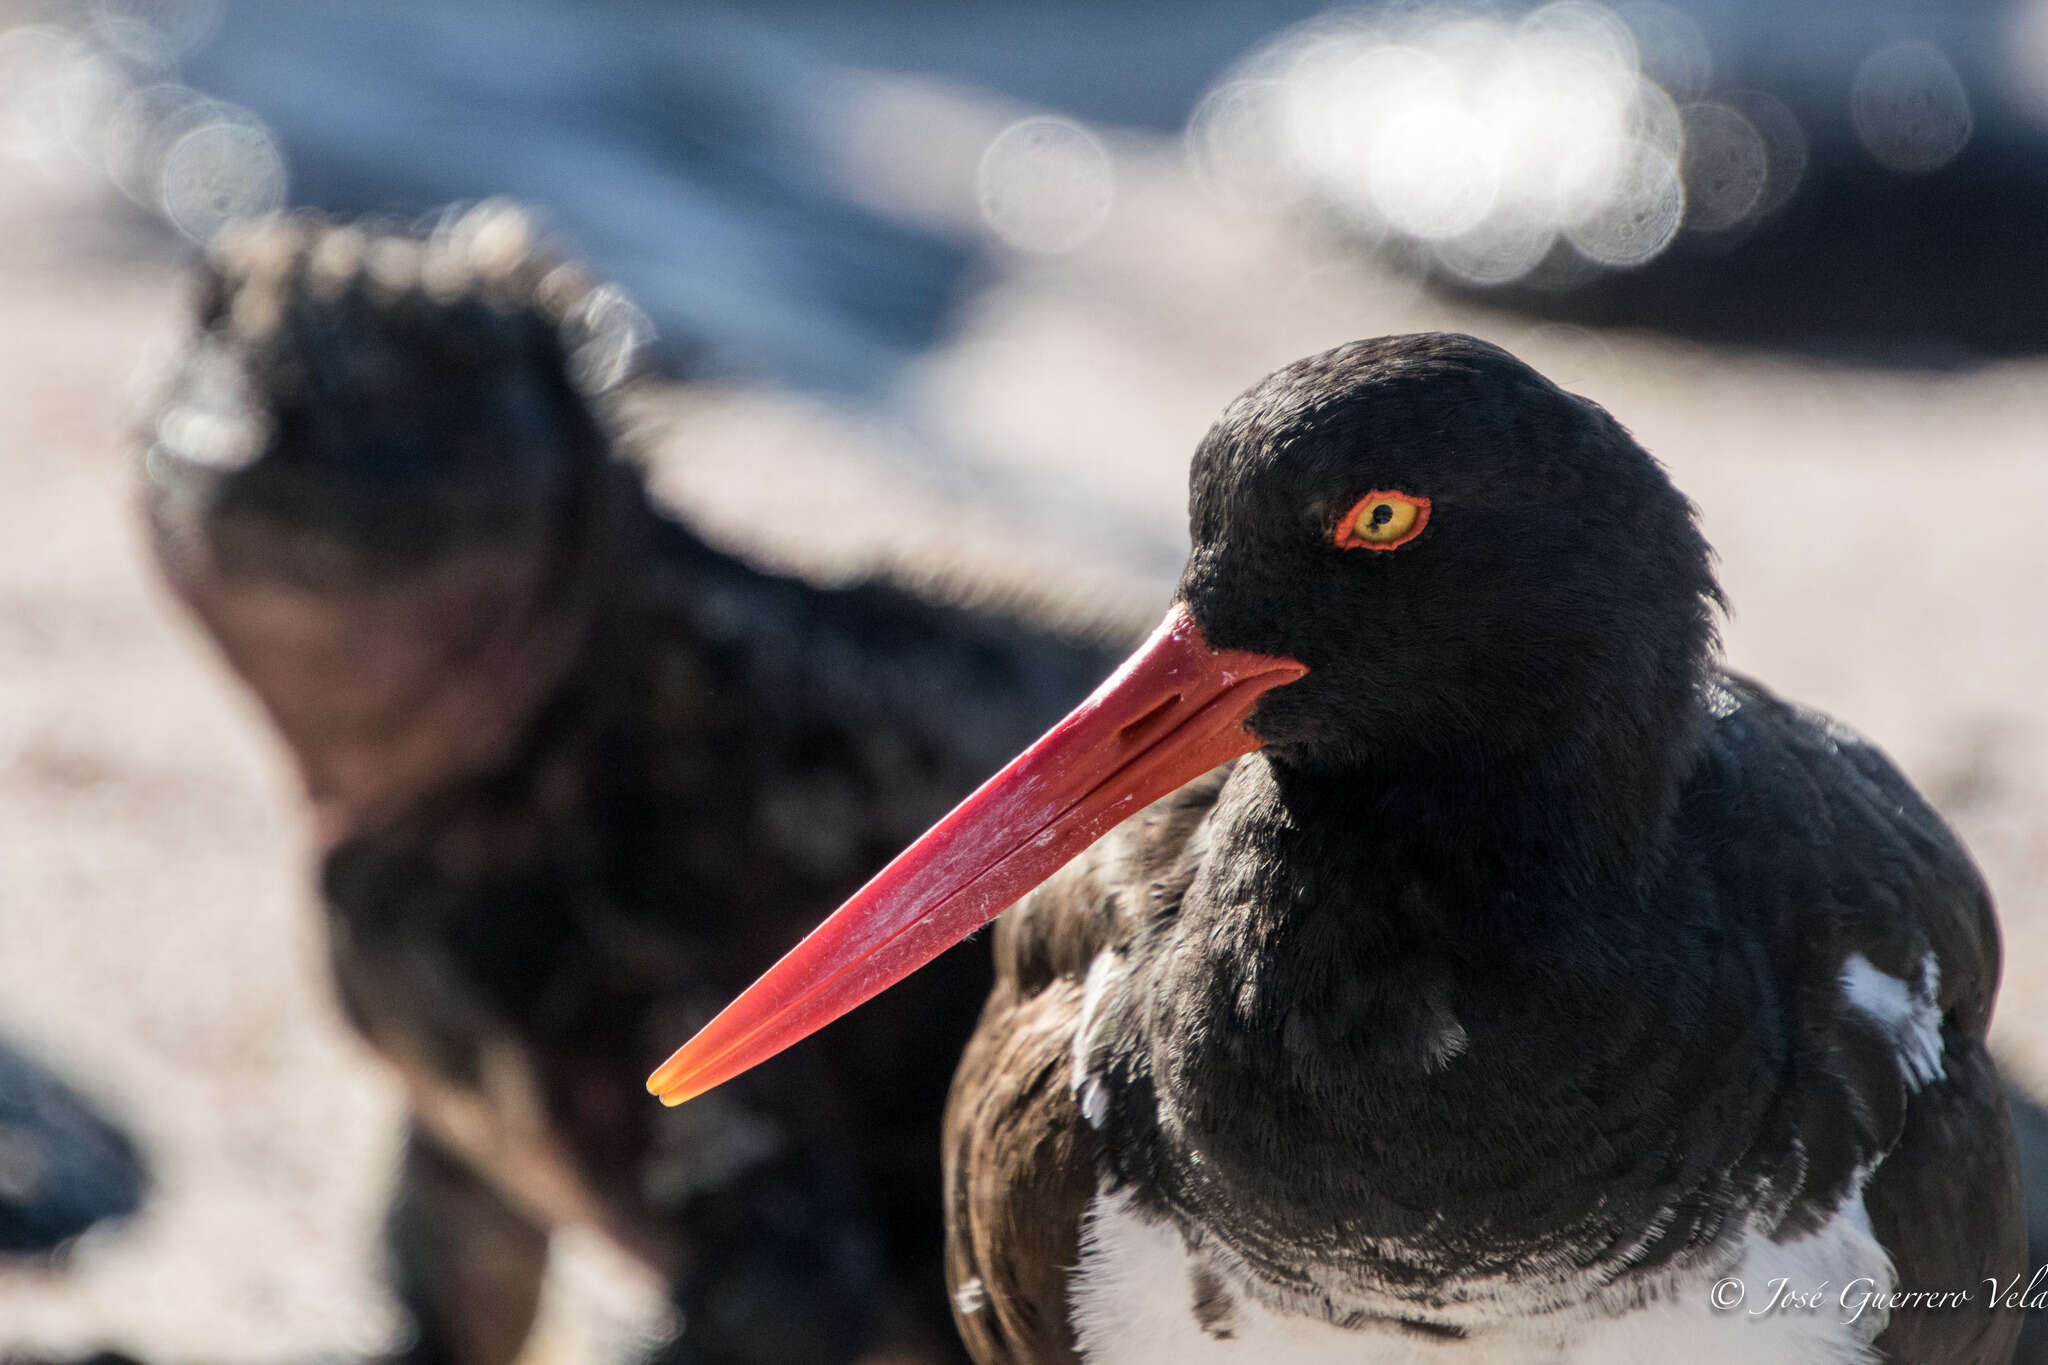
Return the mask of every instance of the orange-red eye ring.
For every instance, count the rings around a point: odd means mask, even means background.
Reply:
[[[1397,490],[1378,489],[1368,493],[1352,506],[1338,522],[1333,540],[1340,549],[1393,550],[1410,542],[1420,535],[1430,519],[1431,499],[1410,495]],[[1375,506],[1384,503],[1399,508],[1412,509],[1412,520],[1387,539],[1372,539],[1361,533],[1357,525]]]

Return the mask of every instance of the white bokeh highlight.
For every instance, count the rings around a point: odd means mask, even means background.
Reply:
[[[1705,102],[1688,106],[1682,114],[1687,132],[1683,177],[1688,193],[1688,221],[1697,229],[1716,232],[1732,229],[1750,218],[1762,202],[1770,175],[1771,151],[1762,133],[1743,111],[1725,104]]]
[[[1242,63],[1199,104],[1186,132],[1186,154],[1200,181],[1229,203],[1292,211],[1307,201],[1336,216],[1354,237],[1405,242],[1437,271],[1478,286],[1507,285],[1558,259],[1609,269],[1637,268],[1665,252],[1684,230],[1723,235],[1744,228],[1786,202],[1806,168],[1805,142],[1796,118],[1769,97],[1713,96],[1713,54],[1698,24],[1663,0],[1643,0],[1614,9],[1588,0],[1558,0],[1517,18],[1452,4],[1368,16],[1332,13],[1286,32]]]
[[[979,162],[976,175],[977,202],[982,221],[1004,244],[1034,254],[1059,254],[1077,249],[1095,236],[1106,223],[1115,197],[1111,155],[1096,134],[1067,119],[1036,115],[1008,125],[990,141]]]
[[[1905,41],[1884,46],[1867,56],[1857,70],[1850,92],[1850,113],[1858,137],[1871,156],[1887,169],[1906,174],[1924,174],[1946,165],[1966,147],[1974,127],[1974,116],[1964,83],[1942,50],[1924,41]]]
[[[231,221],[276,210],[286,201],[287,175],[284,157],[268,127],[250,111],[184,87],[170,77],[174,61],[211,33],[221,19],[222,0],[80,0],[59,23],[0,25],[0,172],[36,171],[46,183],[112,187],[136,203],[159,213],[184,236],[203,243]]]
[[[217,110],[213,117],[184,133],[165,153],[161,173],[161,206],[167,219],[183,234],[196,241],[206,241],[231,222],[277,210],[285,202],[286,180],[284,160],[265,128],[253,119]]]

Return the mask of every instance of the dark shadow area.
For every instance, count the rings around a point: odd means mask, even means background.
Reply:
[[[2020,1153],[2028,1235],[2028,1256],[2030,1267],[2048,1267],[2048,1111],[2018,1086],[2008,1086],[2008,1098]],[[2048,1365],[2048,1311],[2030,1311],[2014,1359],[2014,1365]]]
[[[59,1256],[67,1244],[96,1224],[134,1214],[148,1185],[143,1163],[132,1141],[82,1097],[44,1067],[4,1042],[0,1042],[0,1256],[42,1261]]]

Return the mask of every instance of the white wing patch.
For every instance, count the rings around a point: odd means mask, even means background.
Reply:
[[[1426,1045],[1424,1067],[1429,1072],[1440,1072],[1465,1053],[1469,1045],[1469,1036],[1461,1021],[1446,1010],[1440,1012],[1439,1026]]]
[[[1879,1305],[1895,1285],[1889,1259],[1874,1238],[1859,1194],[1814,1234],[1781,1245],[1754,1231],[1719,1266],[1672,1275],[1639,1307],[1603,1303],[1597,1289],[1578,1307],[1520,1315],[1504,1305],[1515,1297],[1511,1287],[1482,1284],[1453,1285],[1435,1319],[1462,1328],[1465,1336],[1430,1335],[1390,1319],[1354,1328],[1337,1328],[1325,1315],[1362,1306],[1324,1302],[1290,1305],[1253,1285],[1243,1268],[1213,1244],[1191,1251],[1174,1223],[1139,1212],[1127,1196],[1103,1192],[1091,1204],[1069,1290],[1072,1324],[1086,1365],[1582,1365],[1633,1365],[1672,1360],[1694,1365],[1873,1365],[1871,1344],[1889,1315],[1879,1306],[1857,1310],[1866,1293]],[[1733,1277],[1744,1286],[1741,1303],[1717,1302],[1716,1283]],[[1781,1306],[1784,1296],[1795,1291],[1819,1296],[1812,1308]],[[1401,1308],[1389,1301],[1364,1307],[1392,1316]]]
[[[1094,957],[1085,978],[1082,999],[1072,1044],[1070,1075],[1071,1092],[1089,1126],[1099,1130],[1107,1114],[1108,1096],[1103,1084],[1090,1072],[1089,1063],[1100,1004],[1119,960],[1114,950],[1104,950]]]
[[[1922,958],[1917,982],[1911,983],[1880,970],[1861,953],[1848,957],[1839,976],[1846,1002],[1876,1022],[1892,1041],[1911,1093],[1944,1076],[1941,1012],[1938,1004],[1939,964],[1931,952]]]

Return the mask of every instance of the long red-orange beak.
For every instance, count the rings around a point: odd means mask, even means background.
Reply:
[[[976,931],[1132,813],[1222,763],[1261,746],[1243,723],[1263,693],[1301,677],[1308,669],[1292,659],[1210,647],[1185,605],[1176,605],[1146,643],[1082,704],[917,840],[666,1061],[648,1080],[648,1089],[670,1105],[683,1103],[764,1061],[899,981]]]

